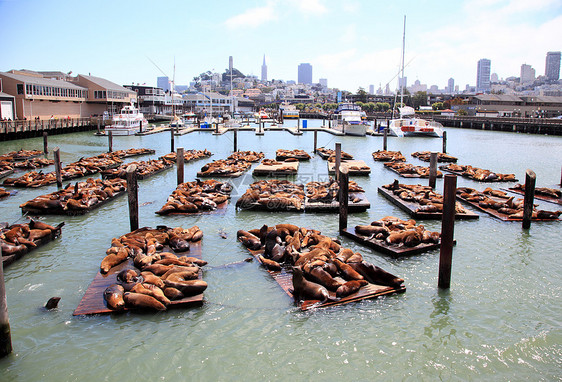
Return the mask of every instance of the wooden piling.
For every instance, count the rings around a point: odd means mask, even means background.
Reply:
[[[314,130],[314,146],[313,153],[316,154],[317,146],[317,130]],[[562,180],[561,181],[562,183]]]
[[[185,162],[184,153],[184,148],[180,146],[177,150],[176,162],[177,166],[177,183],[178,185],[184,183],[184,160]]]
[[[436,184],[437,170],[437,163],[438,153],[436,152],[431,152],[430,154],[430,158],[429,179],[429,186],[433,189],[435,189]]]
[[[532,216],[535,190],[536,174],[531,170],[527,169],[526,172],[525,184],[524,205],[522,227],[524,229],[529,229],[531,225]]]
[[[143,122],[141,119],[139,127],[139,133],[142,133],[143,131]],[[99,126],[98,129],[99,131]],[[99,121],[98,122],[99,124]]]
[[[233,151],[236,152],[237,150],[237,128],[234,128],[233,132],[234,136],[233,138],[234,144]]]
[[[335,169],[336,181],[340,180],[339,179],[339,172],[341,161],[341,143],[336,143],[335,146],[335,156],[336,154],[335,163]]]
[[[138,194],[137,171],[137,166],[134,164],[132,164],[127,167],[126,171],[127,175],[127,188],[128,196],[129,212],[130,224],[131,232],[139,228]]]
[[[108,134],[108,151],[110,154],[113,150],[113,138],[112,131],[109,131]]]
[[[62,186],[61,162],[60,159],[60,150],[57,146],[53,151],[54,155],[54,164],[55,168],[56,178],[57,187],[61,188]]]
[[[175,151],[175,147],[174,134],[173,127],[170,127],[170,136],[171,152],[173,152]]]
[[[348,193],[349,179],[348,168],[346,165],[342,165],[337,172],[339,176],[339,230],[340,234],[342,234],[343,230],[347,228],[348,208]]]
[[[446,289],[450,288],[453,242],[455,214],[456,192],[456,187],[457,179],[456,175],[446,174],[444,181],[444,198],[442,220],[441,241],[439,267],[438,288]]]
[[[47,131],[43,131],[43,138],[44,154],[48,154],[48,135]]]
[[[388,129],[389,128],[385,127],[383,133],[383,150],[386,151],[387,149],[387,143]]]
[[[447,141],[447,135],[446,131],[443,131],[442,142],[442,153],[446,153]]]
[[[101,123],[99,119],[98,118],[97,125],[97,133],[100,134],[101,134],[101,130],[100,125]]]
[[[3,266],[2,257],[2,250],[0,246],[0,359],[6,356],[12,352],[12,347],[11,336],[8,313],[7,305],[6,292],[4,278]]]

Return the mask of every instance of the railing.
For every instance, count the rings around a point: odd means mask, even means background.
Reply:
[[[43,131],[67,129],[86,126],[90,126],[93,124],[90,118],[67,118],[63,119],[41,120],[27,120],[5,121],[0,121],[0,134],[18,133],[27,132]]]

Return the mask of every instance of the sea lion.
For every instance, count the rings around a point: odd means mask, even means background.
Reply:
[[[166,306],[155,298],[149,295],[131,292],[125,292],[124,295],[124,300],[127,307],[142,309],[148,309],[160,311],[166,310]]]
[[[329,300],[332,300],[327,289],[323,286],[319,284],[309,281],[304,277],[303,272],[300,266],[295,266],[297,267],[293,267],[293,276],[292,281],[293,285],[293,289],[292,293],[296,301],[301,300],[320,300],[321,304]]]
[[[49,299],[45,306],[45,307],[47,310],[51,310],[57,308],[59,302],[61,298],[62,297],[53,297]]]
[[[199,270],[199,267],[195,265],[191,266],[171,266],[164,274],[160,275],[162,280],[164,280],[170,276],[171,274],[181,272],[189,272],[193,274],[198,274]]]
[[[142,276],[145,283],[153,284],[153,285],[157,286],[162,289],[166,286],[164,284],[160,277],[157,276],[150,272],[146,271],[141,273],[141,277]]]
[[[208,285],[205,281],[196,279],[197,280],[189,280],[181,282],[174,281],[164,280],[165,286],[175,288],[186,296],[191,296],[196,295],[202,293],[206,289]]]
[[[367,285],[369,283],[365,280],[351,280],[340,286],[336,291],[336,296],[339,297],[345,297],[350,295],[356,292],[363,286]]]
[[[369,282],[374,284],[395,287],[399,287],[404,281],[404,279],[398,277],[386,271],[379,267],[364,261],[360,263],[353,263],[349,264],[352,268],[363,276]]]
[[[10,244],[2,240],[0,240],[0,245],[2,252],[2,256],[7,256],[12,255],[19,256],[24,254],[27,253],[28,249],[25,245],[16,245]]]
[[[348,264],[342,262],[336,258],[333,262],[346,280],[360,280],[364,279],[364,277],[356,271]]]
[[[310,269],[310,271],[305,274],[308,278],[317,283],[325,287],[331,291],[336,291],[342,284],[342,283],[334,279],[330,274],[320,267],[317,266]]]
[[[193,280],[198,278],[198,272],[195,272],[190,270],[188,271],[183,271],[171,273],[165,277],[162,278],[162,280],[167,280],[176,282],[177,281],[182,282],[180,281]]]
[[[178,259],[181,261],[188,263],[194,264],[201,267],[207,265],[208,263],[207,261],[193,257],[182,256]]]
[[[118,282],[127,283],[138,282],[139,277],[139,273],[137,270],[133,269],[128,269],[120,271],[116,277]]]
[[[174,267],[173,265],[152,264],[142,268],[142,271],[146,271],[151,272],[157,276],[161,276]]]
[[[169,239],[169,244],[171,249],[175,252],[182,252],[189,251],[190,247],[189,243],[188,241],[177,236],[174,236]]]
[[[117,284],[113,284],[105,289],[104,294],[104,298],[107,303],[108,307],[113,310],[123,310],[125,306],[124,295],[124,289],[121,285]]]
[[[258,255],[258,259],[260,260],[261,264],[263,264],[268,270],[273,271],[280,271],[281,269],[281,265],[276,261],[264,258],[262,255]]]
[[[103,274],[108,273],[111,268],[121,263],[127,259],[129,255],[129,251],[126,247],[122,247],[118,249],[117,253],[111,253],[106,256],[102,261],[100,267],[100,272]]]
[[[183,293],[177,289],[172,287],[165,287],[163,290],[165,296],[171,300],[176,300],[181,299],[185,297]]]
[[[146,284],[138,283],[133,286],[130,290],[130,292],[144,294],[153,297],[163,304],[168,305],[171,301],[166,297],[161,289],[151,284]]]

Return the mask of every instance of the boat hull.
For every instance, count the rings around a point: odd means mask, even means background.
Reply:
[[[110,134],[110,131],[113,136],[123,136],[134,135],[139,132],[140,132],[140,128],[109,128],[109,127],[105,129],[106,134]]]

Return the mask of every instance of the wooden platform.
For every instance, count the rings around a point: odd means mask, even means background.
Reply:
[[[429,178],[429,175],[425,176],[425,175],[416,174],[408,173],[402,173],[395,169],[387,166],[385,165],[384,167],[389,170],[394,172],[400,176],[406,178],[425,178],[425,179]],[[443,176],[442,174],[438,174],[437,173],[436,178],[442,178]],[[414,166],[417,167],[422,167],[420,166]],[[393,163],[395,162],[390,162]]]
[[[229,173],[214,173],[206,174],[201,172],[197,172],[197,177],[206,178],[234,178],[239,177],[246,171],[237,171],[239,172]]]
[[[316,152],[322,159],[327,160],[328,160],[331,155],[335,155],[335,150],[329,149],[327,150],[332,150],[327,153],[323,151],[319,150],[323,148],[317,148]],[[350,154],[342,151],[341,154],[342,155],[341,159],[344,160],[353,160],[353,156]],[[345,134],[340,134],[343,135]]]
[[[137,179],[140,180],[146,179],[169,169],[173,167],[173,164],[170,164],[170,165],[163,167],[151,172],[144,174],[139,174],[137,171]],[[118,174],[111,174],[103,173],[102,171],[101,176],[102,174],[102,179],[113,179],[119,177],[123,179],[126,179],[126,172],[125,175],[120,177]],[[131,164],[126,164],[126,168],[127,167]]]
[[[516,182],[520,181],[518,179],[506,180],[495,179],[493,180],[481,180],[475,179],[471,177],[465,176],[463,172],[449,170],[446,166],[439,166],[438,168],[443,171],[468,179],[478,182],[488,183],[499,182]]]
[[[176,215],[190,216],[203,215],[208,215],[213,214],[224,215],[226,212],[228,204],[228,200],[224,202],[219,204],[218,204],[216,209],[214,210],[207,210],[195,212],[174,212],[166,214],[160,215],[161,217]]]
[[[365,236],[356,233],[354,227],[348,227],[342,231],[343,236],[347,237],[359,243],[383,253],[388,254],[395,258],[403,256],[408,256],[423,253],[435,249],[440,248],[440,244],[430,244],[422,243],[414,247],[396,246],[388,245],[385,241],[373,239],[369,240],[369,238]]]
[[[417,212],[416,210],[421,206],[419,203],[409,202],[403,200],[396,196],[390,191],[383,188],[379,187],[378,192],[382,194],[382,195],[394,204],[406,212],[415,219],[423,219],[442,220],[442,212]],[[464,219],[478,219],[479,215],[472,212],[468,212],[464,214],[458,213],[455,214],[455,219],[459,220]]]
[[[75,210],[53,209],[38,209],[25,207],[21,207],[22,215],[26,213],[32,215],[63,215],[74,216],[83,215],[106,204],[127,193],[127,190],[115,193],[113,196],[106,199],[83,210]]]
[[[472,202],[461,197],[457,194],[456,198],[461,201],[469,205],[474,208],[486,213],[502,221],[516,221],[520,222],[524,219],[520,218],[510,218],[509,215],[503,214],[492,208],[486,208],[482,207],[477,203]],[[558,219],[532,219],[533,222],[542,221],[562,221],[562,220]],[[498,201],[500,200],[505,201],[505,199],[498,198],[487,195],[491,200]]]
[[[111,285],[116,283],[116,276],[122,270],[135,268],[132,259],[128,260],[112,268],[106,275],[102,275],[99,271],[85,293],[78,306],[73,313],[74,316],[83,315],[121,313],[131,310],[126,308],[122,311],[116,311],[108,308],[105,301],[103,294],[106,288]],[[203,303],[203,293],[197,295],[191,296],[178,300],[173,300],[167,307],[167,309],[195,306],[201,306]],[[190,251],[181,253],[188,256],[192,256],[202,260],[202,248],[201,241],[194,243],[190,243]],[[173,252],[169,247],[165,247],[162,252]],[[200,271],[198,279],[202,279],[202,275]]]
[[[543,201],[555,204],[562,205],[562,198],[555,198],[544,195],[538,194],[535,192],[534,198]],[[524,195],[524,191],[518,190],[520,189],[508,188],[506,189],[500,188],[501,190],[510,192],[525,196]]]
[[[307,197],[305,200],[305,212],[332,212],[336,213],[339,212],[339,201],[332,201],[331,203],[313,202],[309,202]],[[370,208],[370,203],[367,199],[364,193],[354,192],[350,192],[349,195],[350,197],[359,198],[360,200],[359,202],[353,203],[350,200],[348,203],[348,212],[363,212]]]
[[[352,302],[368,299],[372,299],[381,296],[397,293],[402,293],[406,291],[406,287],[395,288],[387,286],[383,286],[369,283],[369,284],[363,287],[357,292],[352,294],[337,301],[329,301],[322,303],[318,300],[305,300],[299,305],[297,304],[302,311],[305,311],[316,308],[323,308],[331,306],[342,305]],[[293,294],[291,292],[293,287],[292,282],[292,269],[290,266],[282,265],[282,271],[273,271],[267,270],[264,266],[263,269],[274,279],[290,298],[294,300]],[[263,254],[264,250],[262,249],[255,251],[247,249],[256,259],[259,263],[258,255]],[[335,298],[335,292],[329,291],[331,297]]]
[[[287,175],[292,175],[297,174],[299,165],[299,161],[295,162],[283,162],[277,166],[277,164],[273,165],[267,165],[260,163],[253,171],[253,176],[264,176]]]
[[[52,234],[41,239],[39,243],[37,243],[37,247],[31,248],[26,252],[22,254],[16,255],[1,256],[2,258],[2,263],[4,267],[6,267],[28,254],[48,243],[60,237],[62,233],[61,227],[55,227],[57,228]],[[64,225],[64,223],[61,224]]]
[[[280,151],[281,149],[276,151],[276,160],[280,161],[284,161],[287,159],[295,159],[299,161],[309,161],[311,158],[309,154],[305,152],[302,152],[305,150],[301,150],[300,149],[301,153],[293,151],[295,150]]]
[[[368,176],[371,171],[370,167],[367,165],[365,161],[361,160],[342,160],[340,165],[346,165],[348,168],[348,175],[355,175]],[[328,162],[328,174],[335,174],[335,162]]]

